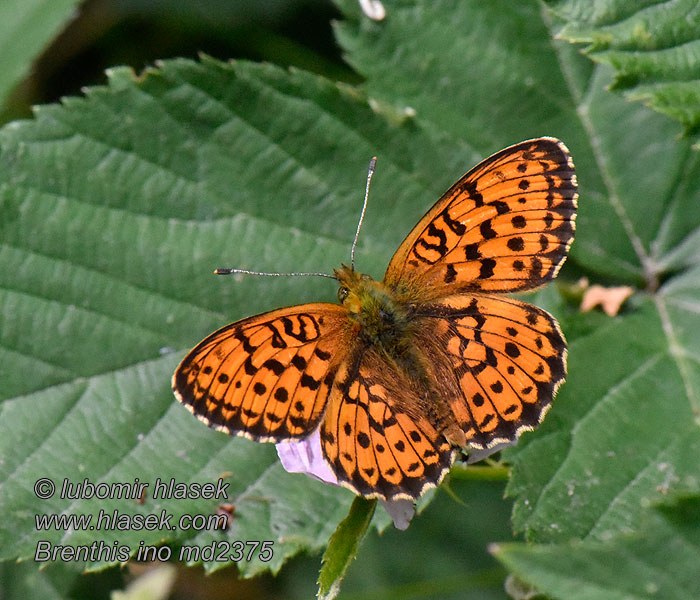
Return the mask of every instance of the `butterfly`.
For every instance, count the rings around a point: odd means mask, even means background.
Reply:
[[[381,282],[344,265],[334,271],[340,304],[310,303],[266,312],[223,327],[199,343],[178,366],[172,379],[175,396],[197,417],[215,429],[262,442],[301,440],[319,430],[323,456],[342,485],[367,498],[414,499],[441,482],[461,448],[484,450],[510,442],[540,424],[566,374],[566,343],[557,321],[544,310],[506,295],[539,287],[554,278],[564,262],[574,236],[578,193],[574,167],[568,148],[558,139],[544,137],[515,144],[485,159],[456,182],[422,218],[396,251]]]

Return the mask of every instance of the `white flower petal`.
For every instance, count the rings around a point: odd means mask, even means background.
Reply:
[[[338,485],[338,479],[324,459],[320,442],[320,433],[317,429],[309,438],[299,441],[287,441],[276,444],[277,452],[284,469],[291,473],[302,473],[328,484]],[[390,516],[396,528],[402,530],[406,529],[415,513],[415,506],[412,500],[399,499],[390,501],[380,501]]]
[[[386,11],[381,1],[379,0],[358,0],[361,8],[367,17],[376,21],[382,21],[386,16]]]
[[[323,482],[335,485],[339,484],[337,478],[323,457],[320,441],[320,434],[318,428],[310,437],[300,441],[287,441],[276,444],[277,452],[283,467],[287,471],[293,473],[304,473]]]

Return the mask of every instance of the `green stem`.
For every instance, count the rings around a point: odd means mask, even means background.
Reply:
[[[453,466],[450,472],[450,476],[454,479],[481,481],[507,481],[510,469],[509,467],[501,463],[496,463],[492,465],[470,465],[460,464]]]

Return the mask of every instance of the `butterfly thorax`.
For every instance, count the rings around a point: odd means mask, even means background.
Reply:
[[[347,310],[350,321],[356,326],[356,333],[368,343],[393,355],[400,354],[407,330],[411,325],[410,305],[399,301],[391,289],[384,284],[373,279],[369,276],[355,271],[345,265],[334,271],[339,283],[338,298]]]

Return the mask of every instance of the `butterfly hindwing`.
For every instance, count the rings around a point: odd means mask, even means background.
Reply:
[[[364,496],[391,499],[405,498],[416,499],[426,488],[437,486],[452,465],[454,451],[425,416],[409,415],[400,409],[400,405],[418,402],[406,387],[400,397],[396,397],[396,383],[389,380],[392,376],[392,367],[373,352],[368,351],[363,354],[358,353],[339,368],[326,415],[321,426],[321,441],[324,455],[341,483]]]
[[[433,297],[470,290],[501,292],[511,292],[535,288],[553,279],[565,259],[574,234],[577,196],[577,186],[573,163],[565,145],[554,138],[539,138],[514,145],[489,157],[457,181],[428,212],[406,238],[392,259],[385,275],[385,283],[394,288],[411,283],[412,287],[424,288],[426,294]]]
[[[241,435],[260,441],[273,441],[304,438],[317,427],[324,412],[336,362],[339,358],[347,312],[339,305],[316,303],[280,309],[245,319],[227,326],[210,335],[188,354],[173,375],[173,387],[176,397],[198,417],[210,426],[234,435]]]
[[[467,444],[480,449],[515,440],[522,431],[534,429],[542,420],[566,374],[566,342],[554,318],[541,308],[503,296],[474,294],[451,296],[421,308],[421,326],[426,336],[439,340],[440,355],[428,357],[432,362],[447,361],[460,393],[446,399],[460,428],[465,433]]]

